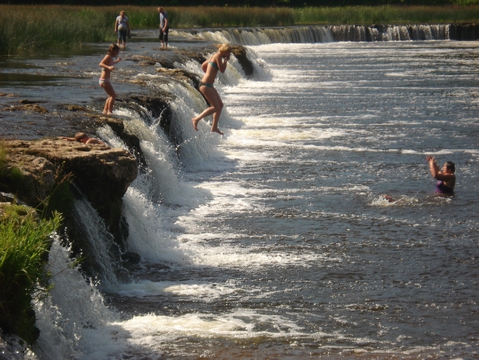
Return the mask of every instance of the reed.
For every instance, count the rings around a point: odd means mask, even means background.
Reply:
[[[378,6],[374,7],[370,6],[346,7],[317,8],[309,7],[294,10],[294,18],[295,24],[356,24],[360,25],[381,24],[437,24],[460,23],[476,23],[479,16],[479,6],[475,6],[459,7],[455,6],[439,7],[417,6]]]
[[[74,48],[79,47],[86,42],[101,42],[114,38],[112,18],[113,9],[109,11],[97,11],[92,8],[86,8],[67,6],[30,6],[0,5],[0,52],[4,54],[20,51],[31,51],[56,48]]]
[[[3,208],[3,215],[0,219],[0,328],[18,335],[25,341],[31,344],[38,336],[38,331],[35,326],[35,319],[31,302],[39,280],[44,276],[44,266],[48,258],[48,253],[51,243],[50,235],[57,229],[61,221],[61,216],[57,213],[49,220],[40,220],[33,209],[28,210],[24,206],[10,205]]]
[[[472,6],[374,6],[279,8],[238,7],[166,7],[172,28],[197,28],[226,27],[285,26],[309,24],[378,24],[461,23],[476,22],[479,17],[479,0],[457,0],[458,3]],[[119,7],[107,6],[89,7],[50,5],[38,6],[0,5],[0,54],[9,54],[21,51],[39,51],[57,48],[77,48],[88,42],[114,42],[116,38],[113,28],[115,19],[120,10],[125,10],[133,30],[138,29],[152,29],[158,27],[158,18],[157,7],[123,6]]]

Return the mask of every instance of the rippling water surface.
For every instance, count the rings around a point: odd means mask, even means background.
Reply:
[[[223,138],[208,133],[208,126],[200,122],[200,132],[188,132],[178,150],[181,164],[157,156],[155,168],[164,174],[171,167],[172,179],[171,190],[163,190],[162,201],[152,200],[142,183],[133,184],[124,197],[133,248],[146,259],[133,275],[135,281],[121,285],[106,297],[120,316],[117,321],[93,331],[82,342],[84,358],[270,359],[363,357],[428,358],[475,358],[479,354],[478,285],[479,256],[478,239],[478,125],[477,44],[470,42],[430,41],[416,42],[297,44],[275,44],[250,47],[251,56],[263,65],[261,79],[217,83],[227,108],[219,126],[226,132]],[[454,198],[433,197],[434,183],[424,156],[435,155],[440,165],[449,159],[456,163],[458,179]],[[205,157],[188,148],[192,142],[209,149]],[[382,198],[387,192],[398,201],[391,204]],[[181,199],[168,199],[168,192],[181,193]],[[190,113],[180,119],[188,128]],[[145,139],[144,150],[155,151]]]

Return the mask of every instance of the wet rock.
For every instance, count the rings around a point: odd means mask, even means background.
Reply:
[[[86,107],[74,104],[67,104],[63,105],[63,108],[69,111],[87,111],[87,109]]]
[[[29,205],[35,207],[50,194],[58,179],[69,173],[73,174],[73,182],[88,199],[102,217],[112,234],[120,236],[122,198],[130,184],[137,176],[138,163],[136,158],[126,150],[110,148],[106,145],[93,144],[89,145],[57,139],[46,139],[37,141],[5,140],[3,144],[8,155],[7,167],[15,167],[21,171],[22,179],[20,188],[17,184],[10,184],[6,181],[0,181],[0,191],[15,193],[19,198]]]
[[[254,68],[251,62],[250,61],[247,57],[247,50],[245,47],[241,46],[235,46],[232,48],[232,52],[237,59],[240,64],[241,65],[246,76],[251,77],[254,73]]]
[[[11,106],[6,109],[1,109],[3,110],[16,111],[21,111],[34,112],[42,114],[44,114],[49,113],[47,109],[37,104],[24,104],[26,105],[12,106]]]

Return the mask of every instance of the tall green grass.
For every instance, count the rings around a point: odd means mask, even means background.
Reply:
[[[167,7],[168,17],[172,28],[192,28],[199,27],[203,28],[214,27],[259,26],[269,26],[294,25],[293,10],[288,8],[229,7],[205,7],[200,6],[196,7]],[[95,7],[95,10],[100,12],[109,13],[109,24],[113,27],[114,20],[120,10],[124,10],[130,21],[132,27],[138,29],[146,29],[157,28],[159,23],[158,16],[157,7],[124,6],[115,8],[109,7]]]
[[[166,7],[172,29],[185,28],[280,26],[286,26],[304,24],[379,24],[460,23],[476,22],[479,17],[479,0],[456,0],[469,6],[374,6],[324,7],[289,8],[281,7],[262,8],[254,7]],[[76,48],[87,42],[115,42],[116,36],[113,30],[115,19],[120,10],[125,10],[130,22],[132,30],[139,29],[153,29],[158,27],[158,18],[157,7],[123,6],[119,7],[105,6],[91,7],[51,5],[47,6],[32,6],[0,5],[0,54],[8,54],[20,51],[38,51],[56,48]]]
[[[294,18],[295,24],[359,24],[363,25],[374,24],[392,24],[396,25],[407,24],[437,24],[460,23],[471,23],[476,22],[479,17],[479,6],[457,7],[450,6],[444,7],[412,6],[378,6],[374,7],[370,6],[344,7],[319,8],[307,7],[294,10]]]
[[[32,301],[42,295],[44,291],[38,285],[40,280],[44,278],[44,266],[47,260],[51,242],[50,236],[60,225],[63,219],[58,210],[65,210],[71,197],[69,186],[71,182],[71,176],[67,175],[52,189],[51,193],[42,203],[40,208],[36,210],[29,207],[12,204],[0,203],[0,326],[4,331],[17,334],[28,343],[32,343],[38,337],[38,331],[35,326],[35,318],[32,306]],[[21,170],[9,164],[10,157],[7,147],[0,140],[0,189],[20,192],[25,190],[25,182]],[[59,203],[63,206],[55,206]]]
[[[29,213],[24,206],[10,205],[3,209],[4,214],[0,219],[0,327],[8,332],[15,333],[30,345],[38,336],[38,331],[35,326],[35,318],[31,303],[37,287],[38,282],[44,275],[44,266],[48,258],[48,252],[51,245],[50,235],[57,229],[61,221],[61,216],[57,213],[49,220],[40,220],[32,208]]]
[[[7,54],[18,51],[28,51],[57,48],[73,48],[81,46],[84,42],[101,42],[114,37],[112,16],[114,20],[114,10],[106,11],[97,11],[93,8],[87,8],[64,6],[28,6],[0,5],[0,50],[3,54]]]

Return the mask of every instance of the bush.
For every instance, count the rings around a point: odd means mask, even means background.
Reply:
[[[39,219],[34,209],[16,205],[9,205],[3,208],[3,213],[0,219],[0,326],[4,331],[16,334],[29,344],[33,343],[38,337],[39,332],[35,325],[35,315],[31,304],[33,297],[41,296],[43,292],[38,285],[44,277],[44,266],[48,259],[48,254],[51,244],[51,235],[59,226],[61,222],[61,215],[57,213],[49,220],[43,220]]]

